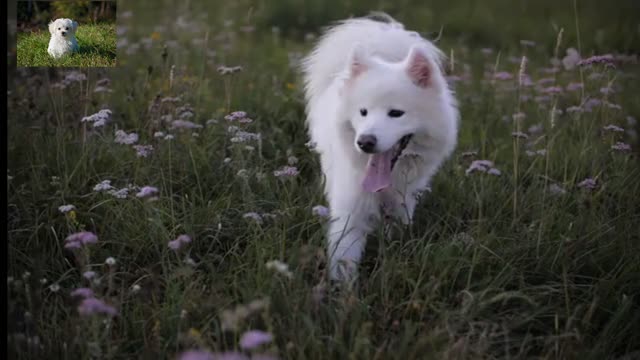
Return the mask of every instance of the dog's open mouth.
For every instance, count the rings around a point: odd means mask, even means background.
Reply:
[[[366,174],[362,184],[365,191],[370,192],[379,192],[391,186],[391,173],[399,157],[408,144],[413,134],[409,134],[402,137],[392,148],[387,151],[370,155],[366,168]]]

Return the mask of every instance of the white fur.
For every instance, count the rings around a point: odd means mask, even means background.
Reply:
[[[48,27],[51,34],[50,41],[48,47],[48,53],[55,58],[59,58],[74,51],[77,51],[78,47],[77,41],[75,35],[78,26],[77,22],[70,19],[62,18],[51,22]]]
[[[403,25],[383,14],[387,22],[380,22],[365,18],[347,20],[329,28],[303,64],[307,105],[307,123],[310,137],[320,155],[322,170],[325,176],[325,194],[329,203],[332,220],[328,233],[329,274],[331,279],[344,281],[354,279],[368,234],[379,219],[382,205],[406,224],[411,222],[418,195],[428,187],[430,180],[442,163],[453,151],[457,142],[458,116],[457,103],[445,80],[442,68],[443,54],[431,43],[414,32],[405,31]],[[355,143],[357,137],[365,133],[378,137],[379,151],[384,151],[395,145],[404,134],[413,133],[413,137],[392,171],[392,188],[376,193],[365,192],[362,186],[366,165],[370,155],[359,150]],[[419,87],[408,71],[413,55],[427,64],[429,70],[428,85]],[[401,118],[389,118],[389,109],[400,109],[406,112]],[[363,107],[369,111],[365,118],[359,113]]]

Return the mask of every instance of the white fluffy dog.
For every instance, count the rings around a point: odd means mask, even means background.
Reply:
[[[377,16],[380,21],[364,18],[346,20],[329,29],[303,63],[307,109],[307,123],[310,136],[320,157],[322,169],[325,176],[325,194],[328,199],[332,220],[328,234],[329,275],[332,280],[352,281],[357,273],[357,266],[364,250],[367,235],[382,213],[398,218],[407,224],[411,221],[419,194],[427,188],[430,180],[442,163],[453,151],[457,142],[458,122],[457,103],[444,77],[442,66],[443,53],[415,32],[405,31],[404,26],[385,14]]]
[[[57,19],[49,24],[49,29],[51,36],[48,48],[48,53],[55,58],[59,58],[74,51],[77,51],[78,46],[75,34],[79,24],[71,19],[63,18],[61,19]]]

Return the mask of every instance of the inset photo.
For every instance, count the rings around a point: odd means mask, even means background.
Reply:
[[[19,1],[17,9],[17,67],[111,67],[116,66],[116,1],[63,0],[65,1]]]

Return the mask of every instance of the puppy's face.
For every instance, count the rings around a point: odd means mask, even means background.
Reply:
[[[52,36],[56,37],[69,38],[74,36],[78,26],[77,22],[70,19],[57,19],[49,24],[49,30]]]

